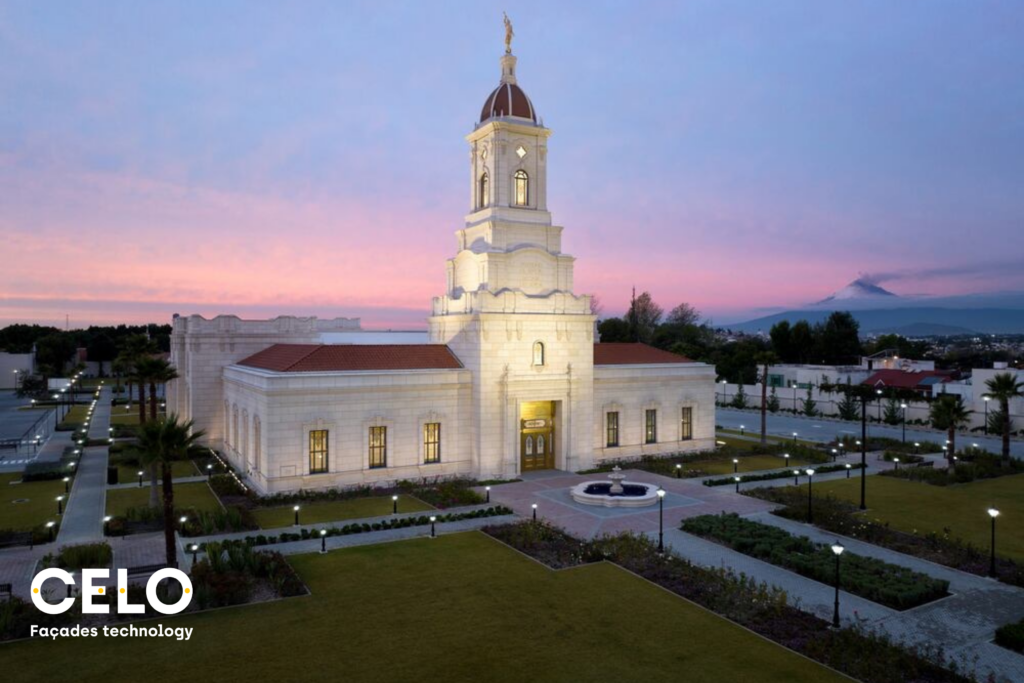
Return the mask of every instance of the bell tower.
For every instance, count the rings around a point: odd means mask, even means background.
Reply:
[[[508,477],[521,473],[520,425],[537,405],[550,405],[554,466],[561,469],[583,469],[592,459],[594,317],[590,309],[590,296],[573,294],[573,257],[562,251],[562,227],[553,224],[548,207],[547,184],[548,139],[551,134],[517,80],[517,57],[510,52],[511,25],[506,23],[506,53],[500,58],[501,80],[484,102],[478,122],[466,137],[469,147],[469,208],[464,227],[456,232],[456,254],[446,262],[446,293],[434,299],[428,325],[430,342],[447,344],[473,373],[477,471],[481,476]]]

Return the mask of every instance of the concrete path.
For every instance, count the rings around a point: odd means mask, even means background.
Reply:
[[[173,478],[174,485],[189,483],[199,483],[208,481],[208,477],[204,475],[196,475],[196,476]],[[112,485],[106,487],[111,490],[116,489],[122,489],[139,488],[138,479],[134,481]],[[143,480],[143,485],[147,487],[149,486],[148,478]]]
[[[108,461],[108,446],[85,447],[64,513],[57,540],[59,546],[103,541],[103,518],[105,514],[106,472]],[[109,391],[104,390],[94,408],[88,434],[90,438],[106,438],[110,420]]]

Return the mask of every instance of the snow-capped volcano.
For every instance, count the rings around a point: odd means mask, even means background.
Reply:
[[[826,304],[839,301],[862,300],[873,300],[898,297],[893,293],[862,278],[858,278],[830,296],[816,303],[815,305]]]

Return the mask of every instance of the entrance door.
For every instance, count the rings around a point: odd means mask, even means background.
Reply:
[[[545,419],[521,420],[521,468],[523,472],[535,470],[554,468],[554,432],[550,421]]]

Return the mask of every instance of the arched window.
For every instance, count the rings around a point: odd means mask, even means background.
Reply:
[[[529,456],[529,455],[533,455],[534,451],[534,444],[532,436],[527,436],[525,440],[525,454]]]
[[[543,366],[545,363],[545,351],[544,344],[538,340],[533,346],[533,366]]]
[[[254,415],[253,420],[253,426],[254,432],[253,436],[254,444],[254,470],[258,472],[261,466],[261,422],[259,417]]]
[[[538,435],[537,440],[537,452],[539,455],[543,455],[546,453],[545,446],[545,439],[543,435]]]
[[[233,448],[237,451],[239,446],[239,414],[237,405],[234,405],[232,414],[233,420],[232,443]]]
[[[515,172],[514,177],[514,204],[518,206],[527,206],[529,201],[529,182],[528,175],[524,170],[520,169]]]
[[[242,422],[241,451],[243,462],[249,462],[249,418],[247,409],[243,409],[242,416]]]
[[[224,402],[224,436],[223,438],[225,443],[229,443],[230,437],[230,421],[231,417],[230,412],[230,404],[226,399]]]
[[[489,206],[489,178],[486,170],[481,176],[479,180],[478,197],[478,207],[483,208]]]

